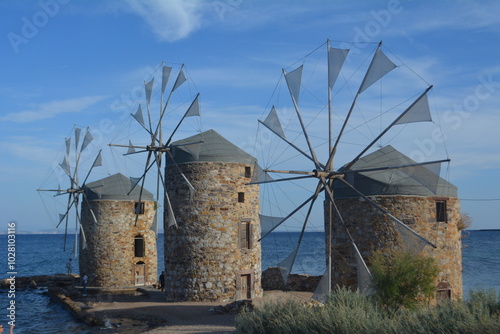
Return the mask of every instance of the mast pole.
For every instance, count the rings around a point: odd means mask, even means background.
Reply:
[[[75,193],[74,195],[75,197],[76,207],[75,205],[76,211],[75,224],[75,228],[74,247],[74,258],[77,259],[78,257],[78,245],[79,229],[78,231],[79,225],[79,221],[78,206],[79,202],[78,197]]]
[[[162,75],[162,85],[160,97],[159,114],[159,125],[158,123],[159,131],[159,146],[163,146],[162,127],[163,102],[164,98],[164,92],[163,85],[164,87],[163,78],[163,74],[165,63],[166,62],[162,61],[161,71]],[[158,167],[157,182],[156,187],[157,185],[156,193],[157,205],[157,210],[159,210],[160,198],[160,185],[161,169],[159,165]],[[157,223],[158,216],[155,212],[154,218],[156,226],[155,237],[158,238],[158,221]],[[160,160],[157,160],[157,164],[161,162],[161,157]],[[160,158],[162,154],[160,151]]]
[[[75,187],[79,187],[78,168],[80,158],[82,151],[78,149],[78,145],[75,145],[75,160],[76,158],[75,166],[74,177],[71,181],[71,189],[75,189]],[[74,256],[75,260],[77,258],[77,254],[78,240],[77,242],[78,234],[78,229],[77,231],[78,223],[78,209],[79,205],[78,196],[74,193],[73,196],[75,204],[75,223]],[[74,141],[78,144],[79,144],[77,140]],[[84,142],[86,140],[85,139],[86,135],[84,138]],[[88,132],[88,127],[87,130]]]
[[[163,104],[164,92],[162,88],[161,90],[160,99],[159,114],[160,118],[159,119],[159,125],[158,123],[159,131],[159,146],[161,146],[163,145],[162,140],[162,117],[161,119],[162,113]],[[165,62],[163,60],[161,68],[162,70],[162,76],[163,74],[163,67],[165,66]],[[162,85],[163,87],[163,83],[162,81]]]
[[[330,83],[330,68],[329,63],[330,45],[330,41],[331,40],[327,39],[327,53],[328,75],[327,79],[328,95],[328,110],[329,132],[329,154],[331,154],[333,146],[332,143],[332,108],[331,99],[332,99]],[[331,159],[330,163],[327,167],[329,171],[332,171],[333,163],[333,159]]]
[[[328,293],[332,292],[331,291],[332,262],[332,201],[327,199],[328,221],[328,238],[327,242],[328,252],[327,250],[328,258],[327,268],[328,272]],[[330,56],[330,41],[331,40],[327,39],[327,53],[328,75],[327,79],[328,97],[328,109],[329,131],[329,153],[331,156],[333,147],[332,142],[332,100],[330,82],[330,62],[329,64]],[[329,164],[326,167],[330,172],[333,171],[333,159],[331,159]],[[328,180],[328,186],[333,193],[333,190],[331,186],[334,182],[332,180]]]

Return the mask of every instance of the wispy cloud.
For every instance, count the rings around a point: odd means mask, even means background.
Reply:
[[[472,30],[483,29],[495,32],[500,32],[500,17],[496,14],[500,9],[500,4],[496,1],[484,1],[482,2],[463,2],[458,4],[454,1],[452,6],[450,2],[438,2],[435,9],[431,10],[427,7],[423,7],[419,9],[405,12],[407,16],[421,17],[421,20],[413,20],[414,24],[408,25],[407,29],[419,32],[439,31],[444,29],[463,30]],[[444,11],[447,15],[443,15]]]
[[[9,121],[19,123],[26,123],[54,117],[60,114],[79,112],[83,111],[106,98],[106,96],[86,96],[84,97],[61,100],[38,104],[34,104],[30,110],[24,110],[19,112],[9,113],[4,116],[0,117],[0,121]]]
[[[170,1],[154,0],[145,2],[137,0],[126,0],[133,12],[140,16],[150,27],[157,36],[162,40],[171,41],[175,41],[186,37],[201,26],[202,11],[204,7],[202,3],[197,0],[175,1]]]

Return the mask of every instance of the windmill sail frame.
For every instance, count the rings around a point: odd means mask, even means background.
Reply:
[[[318,179],[314,194],[283,218],[277,218],[272,215],[262,214],[266,221],[272,224],[270,228],[266,228],[261,238],[265,237],[308,204],[308,210],[304,218],[298,244],[286,259],[281,262],[285,280],[293,267],[293,261],[296,257],[304,231],[309,219],[311,209],[319,193],[325,192],[326,214],[329,218],[328,231],[329,238],[327,245],[327,272],[332,273],[331,263],[332,251],[331,238],[333,234],[332,227],[332,217],[336,216],[340,220],[347,230],[347,234],[356,252],[356,260],[364,273],[363,281],[370,277],[369,270],[357,246],[346,225],[343,221],[341,213],[335,204],[336,198],[334,191],[336,185],[341,184],[346,185],[354,190],[359,197],[367,201],[379,212],[389,218],[406,233],[413,235],[425,244],[435,247],[433,243],[417,233],[396,217],[356,189],[356,187],[348,182],[349,175],[393,170],[404,173],[432,191],[436,191],[436,185],[427,184],[422,178],[427,172],[416,174],[419,170],[426,171],[426,166],[451,161],[447,158],[433,161],[415,162],[406,162],[395,165],[368,167],[356,170],[356,163],[385,135],[395,126],[418,122],[427,122],[432,121],[427,100],[427,96],[433,85],[428,87],[420,95],[363,149],[345,165],[338,169],[334,169],[334,159],[348,127],[351,117],[358,106],[358,100],[362,94],[383,77],[397,67],[382,50],[382,41],[378,44],[371,61],[344,119],[337,137],[332,137],[332,90],[343,65],[350,51],[332,48],[327,40],[328,80],[328,155],[326,161],[319,161],[306,123],[303,119],[298,101],[301,96],[301,77],[304,68],[304,64],[289,72],[282,70],[298,124],[302,140],[306,143],[307,153],[292,141],[288,139],[286,127],[279,117],[274,105],[264,121],[258,121],[286,146],[287,145],[300,156],[305,157],[314,164],[312,170],[293,170],[266,168],[262,170],[267,174],[274,174],[272,179],[254,180],[249,184],[271,184],[279,182],[295,182],[303,179],[314,178]],[[294,175],[281,178],[273,178],[278,174]],[[331,275],[327,275],[328,285],[331,289]],[[369,284],[365,284],[365,291],[369,293]],[[337,64],[332,62],[335,57]],[[439,179],[439,173],[435,178]]]

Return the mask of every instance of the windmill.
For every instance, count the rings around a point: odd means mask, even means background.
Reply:
[[[281,216],[262,214],[261,219],[262,232],[261,240],[281,225],[297,217],[299,212],[303,212],[300,233],[297,244],[289,255],[278,264],[285,283],[292,270],[307,226],[312,216],[318,198],[323,194],[325,199],[324,210],[327,232],[327,268],[316,294],[322,294],[331,290],[332,220],[334,216],[346,227],[342,214],[336,203],[335,190],[339,187],[348,188],[362,200],[367,202],[382,214],[388,217],[404,241],[412,240],[421,247],[428,245],[435,247],[431,242],[417,233],[392,214],[356,188],[352,181],[353,176],[377,171],[398,171],[435,191],[435,175],[439,173],[441,163],[450,161],[446,159],[418,162],[410,160],[395,164],[393,160],[377,166],[365,166],[361,169],[356,168],[360,159],[390,133],[396,138],[409,124],[432,121],[427,96],[433,86],[429,85],[417,93],[413,92],[401,102],[394,103],[392,94],[389,99],[392,104],[379,111],[379,118],[363,114],[358,117],[359,124],[351,124],[355,115],[363,108],[361,101],[366,93],[370,97],[374,97],[369,88],[391,72],[397,67],[382,50],[382,43],[378,43],[365,74],[359,74],[355,71],[335,93],[339,99],[341,90],[352,94],[345,99],[343,113],[334,113],[332,99],[335,84],[338,79],[350,50],[334,48],[326,41],[327,59],[326,80],[328,89],[325,97],[328,103],[323,103],[319,111],[314,109],[311,100],[322,100],[309,90],[305,92],[302,83],[303,70],[307,64],[303,64],[288,72],[283,68],[282,75],[292,108],[278,108],[273,106],[264,121],[258,120],[264,131],[270,131],[273,137],[278,139],[279,144],[267,156],[275,162],[280,159],[284,160],[281,169],[266,167],[259,177],[252,180],[251,184],[301,184],[302,189],[313,190],[310,196],[289,209],[288,214]],[[371,274],[359,249],[347,226],[346,233],[354,250],[358,275],[358,287],[362,290],[369,291]],[[368,128],[372,134],[366,135],[362,143],[354,143],[360,135],[363,127]],[[392,117],[391,122],[376,122],[377,126],[373,127],[373,120]],[[358,87],[353,93],[349,83],[357,79]],[[346,158],[346,163],[337,168],[333,163]],[[306,120],[301,108],[305,109],[313,116]],[[306,102],[301,101],[307,93],[315,96]],[[266,147],[263,151],[271,151],[271,145],[263,141]],[[337,128],[337,137],[333,136],[334,122]],[[340,146],[350,146],[349,150],[342,151]],[[314,83],[312,75],[307,82]],[[374,103],[365,103],[370,109]],[[323,138],[326,131],[328,139]],[[308,181],[307,185],[302,185],[304,181]],[[291,152],[287,157],[284,152]],[[323,116],[326,110],[328,117]],[[287,118],[284,123],[281,118]],[[312,123],[316,120],[319,125]]]
[[[180,119],[167,137],[165,136],[163,127],[168,110],[181,108],[179,106],[173,107],[170,105],[172,97],[187,80],[184,71],[184,64],[182,64],[175,80],[164,102],[165,94],[173,68],[168,66],[163,62],[161,66],[161,83],[160,94],[158,103],[159,107],[159,118],[154,117],[151,110],[152,100],[154,96],[154,77],[150,80],[144,83],[146,117],[145,119],[142,106],[139,102],[136,112],[131,115],[140,126],[146,131],[149,136],[148,144],[142,145],[134,145],[129,138],[129,145],[111,144],[108,146],[123,147],[128,148],[126,155],[133,155],[141,153],[147,153],[147,155],[142,174],[140,177],[130,177],[131,181],[132,187],[129,193],[140,184],[138,203],[136,207],[136,224],[141,204],[142,193],[146,180],[147,174],[156,169],[157,174],[156,183],[156,198],[159,199],[161,187],[163,191],[168,212],[168,219],[166,227],[177,226],[177,223],[173,214],[170,199],[165,189],[165,180],[162,165],[165,159],[165,154],[175,164],[171,150],[171,143],[176,133],[185,119],[194,116],[200,116],[199,109],[199,93],[189,97],[190,102],[185,112],[183,112]],[[199,149],[200,142],[186,144],[183,148],[190,151],[195,152]],[[191,191],[195,190],[182,172],[181,174]]]
[[[64,222],[65,231],[64,236],[64,250],[66,250],[68,228],[70,216],[70,212],[74,209],[75,217],[75,228],[74,251],[74,257],[77,258],[78,246],[78,236],[81,230],[82,247],[85,247],[86,240],[81,223],[80,214],[80,206],[81,202],[86,200],[85,190],[87,181],[91,173],[94,168],[102,165],[101,151],[100,149],[91,166],[85,175],[83,181],[80,181],[79,173],[81,168],[81,164],[85,159],[86,149],[93,140],[91,133],[88,127],[86,128],[84,138],[81,140],[82,129],[75,126],[73,130],[73,134],[65,140],[66,151],[63,160],[59,165],[60,168],[69,179],[69,186],[65,189],[61,189],[60,184],[58,189],[36,189],[40,191],[56,192],[55,196],[60,196],[67,195],[67,203],[65,212],[59,214],[59,219],[57,228]],[[90,210],[95,224],[97,224],[97,220],[94,212]]]

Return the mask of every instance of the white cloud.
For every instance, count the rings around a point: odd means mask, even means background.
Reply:
[[[26,123],[54,117],[60,114],[79,112],[86,110],[89,107],[101,101],[107,97],[105,96],[86,96],[84,97],[54,101],[34,105],[31,110],[25,110],[18,112],[9,113],[4,116],[0,117],[0,121],[9,121],[19,123]]]
[[[175,41],[186,37],[201,26],[201,12],[204,6],[197,0],[173,1],[152,0],[152,1],[127,0],[128,6],[150,26],[153,31],[160,39],[168,41]]]

